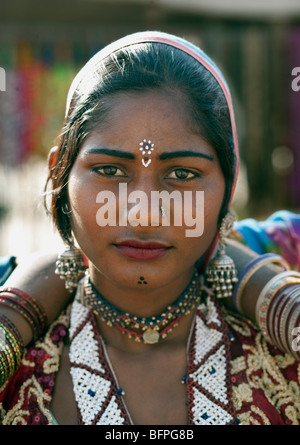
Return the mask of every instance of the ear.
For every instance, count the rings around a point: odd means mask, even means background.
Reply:
[[[49,153],[48,158],[48,164],[49,172],[55,166],[57,158],[58,148],[59,147],[56,146],[52,147]]]

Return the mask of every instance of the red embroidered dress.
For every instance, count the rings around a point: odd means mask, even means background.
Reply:
[[[220,309],[216,301],[208,296],[205,301],[199,304],[189,347],[189,361],[185,381],[187,392],[189,423],[202,425],[225,424],[267,424],[280,425],[287,424],[300,425],[300,363],[295,361],[290,355],[283,354],[271,346],[247,320]],[[28,348],[18,371],[0,390],[0,419],[2,424],[52,424],[53,420],[50,409],[51,400],[55,383],[55,375],[58,370],[64,338],[68,329],[71,337],[70,357],[72,365],[71,371],[78,410],[79,423],[108,425],[127,424],[131,422],[130,415],[126,411],[122,394],[118,387],[106,358],[101,339],[96,329],[92,312],[77,299],[69,310],[62,314],[50,328],[45,338],[32,347]],[[83,341],[88,341],[90,346],[87,353],[86,348],[78,347]]]

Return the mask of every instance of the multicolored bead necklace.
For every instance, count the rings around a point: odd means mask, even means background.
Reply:
[[[148,344],[155,344],[161,339],[165,338],[177,325],[182,316],[189,314],[196,306],[200,300],[202,292],[201,293],[202,286],[200,278],[197,272],[195,272],[192,280],[188,286],[178,299],[164,311],[161,315],[149,317],[140,317],[134,316],[126,312],[120,312],[100,295],[91,282],[89,277],[85,277],[84,292],[84,304],[110,326],[114,326],[138,342],[142,341]]]

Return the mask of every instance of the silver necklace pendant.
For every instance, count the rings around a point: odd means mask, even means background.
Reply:
[[[145,343],[149,344],[153,344],[158,343],[159,339],[159,332],[156,330],[151,328],[147,328],[143,334],[143,339]]]

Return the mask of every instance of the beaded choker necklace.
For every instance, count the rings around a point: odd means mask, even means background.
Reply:
[[[189,314],[193,308],[195,308],[201,297],[201,291],[202,287],[199,275],[195,272],[192,280],[189,285],[176,301],[165,310],[161,315],[149,317],[138,317],[124,312],[120,312],[100,295],[91,282],[89,277],[85,277],[84,290],[84,299],[83,303],[104,321],[110,326],[115,326],[125,334],[137,341],[149,344],[155,344],[161,339],[165,338],[177,325],[182,316]]]

